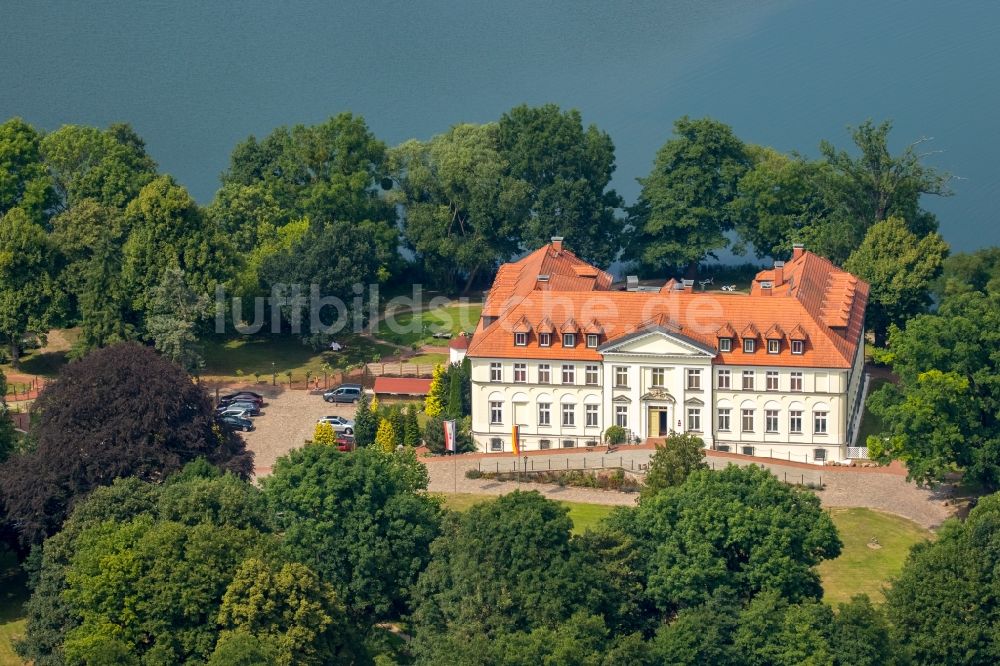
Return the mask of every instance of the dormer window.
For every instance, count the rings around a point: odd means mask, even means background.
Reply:
[[[801,340],[792,340],[791,343],[791,353],[800,355],[804,353],[804,342]]]
[[[755,346],[756,340],[751,338],[745,338],[743,341],[743,352],[746,353],[751,354],[755,352]]]
[[[517,332],[519,333],[515,333],[515,346],[527,346],[527,333],[521,332]]]
[[[539,333],[539,346],[544,347],[551,347],[551,333]]]
[[[780,340],[771,339],[767,341],[767,350],[769,354],[776,354],[780,353]]]
[[[731,352],[732,348],[732,338],[718,338],[720,352]]]
[[[597,348],[598,344],[599,336],[596,334],[588,334],[586,339],[588,348]]]
[[[562,346],[568,348],[575,347],[576,341],[576,333],[563,333],[562,338]]]

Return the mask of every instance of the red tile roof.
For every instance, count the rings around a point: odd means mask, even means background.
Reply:
[[[807,340],[804,353],[792,355],[786,348],[781,354],[744,353],[741,345],[734,345],[732,352],[716,354],[715,364],[733,364],[849,368],[863,337],[864,311],[867,303],[868,284],[808,251],[784,264],[782,282],[762,290],[761,282],[774,280],[774,271],[759,272],[749,294],[676,290],[656,292],[607,291],[612,276],[600,271],[581,288],[556,288],[563,276],[571,283],[579,278],[581,260],[565,250],[558,252],[548,245],[518,261],[501,267],[469,349],[469,356],[485,358],[549,358],[559,360],[601,360],[600,352],[580,344],[565,349],[556,340],[551,347],[539,347],[536,339],[530,339],[527,346],[514,347],[512,325],[523,318],[538,324],[537,331],[578,329],[577,321],[600,321],[602,344],[654,325],[716,348],[719,335],[760,337],[761,329],[770,337]],[[548,282],[538,282],[538,274],[548,274]]]
[[[448,345],[450,349],[463,350],[468,348],[469,344],[469,338],[465,335],[458,335],[450,340],[449,345]]]
[[[432,379],[414,378],[379,377],[375,379],[374,390],[376,394],[419,396],[428,394]]]

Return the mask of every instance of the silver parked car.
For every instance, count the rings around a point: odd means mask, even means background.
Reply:
[[[332,415],[330,416],[326,416],[318,420],[318,423],[327,423],[331,425],[336,433],[340,433],[349,435],[353,435],[354,431],[354,421],[340,416]]]

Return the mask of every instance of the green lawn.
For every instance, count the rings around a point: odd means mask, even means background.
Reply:
[[[831,516],[837,528],[844,546],[841,554],[838,558],[820,563],[819,570],[823,583],[826,601],[831,603],[846,602],[855,594],[866,593],[876,604],[884,601],[883,586],[900,572],[911,546],[933,537],[932,533],[904,518],[867,509],[852,508],[848,509],[831,509]],[[868,544],[874,536],[882,548],[872,549]]]
[[[569,516],[573,523],[575,533],[581,533],[593,527],[602,519],[611,513],[617,507],[606,505],[570,502],[559,502],[569,509]],[[495,496],[466,493],[442,494],[447,508],[457,511],[465,511],[473,505],[478,503],[496,498]]]
[[[314,377],[322,377],[325,363],[334,369],[343,369],[348,366],[373,360],[376,354],[382,357],[388,357],[396,351],[393,347],[356,335],[347,335],[337,338],[346,348],[340,352],[316,352],[293,335],[256,335],[227,338],[213,337],[203,342],[203,352],[206,362],[202,375],[206,377],[218,377],[233,378],[241,371],[244,377],[252,378],[254,372],[260,372],[262,381],[270,381],[273,369],[278,375],[279,382],[285,379],[285,372],[292,371],[294,381],[303,381],[306,371],[312,371]]]
[[[474,330],[481,315],[482,305],[478,303],[463,305],[454,305],[416,313],[404,312],[394,315],[390,319],[380,322],[376,337],[399,345],[408,346],[436,343],[447,344],[446,340],[432,338],[435,332],[448,332],[454,335],[464,331],[469,332]]]

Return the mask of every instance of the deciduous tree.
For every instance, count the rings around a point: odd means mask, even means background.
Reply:
[[[15,208],[20,208],[33,223],[42,224],[56,200],[52,180],[41,158],[40,148],[41,136],[34,128],[20,118],[15,117],[0,125],[0,218]]]
[[[681,485],[693,471],[709,468],[704,461],[705,456],[704,441],[699,437],[689,434],[672,434],[661,444],[656,444],[656,450],[651,457],[642,494],[643,499],[656,494],[664,488]]]
[[[844,269],[867,281],[870,286],[866,323],[873,331],[876,345],[884,345],[890,325],[902,326],[907,319],[926,310],[930,304],[930,291],[933,281],[941,273],[943,261],[948,252],[948,244],[936,233],[930,233],[919,239],[900,218],[893,217],[872,225],[860,245],[844,264]]]

